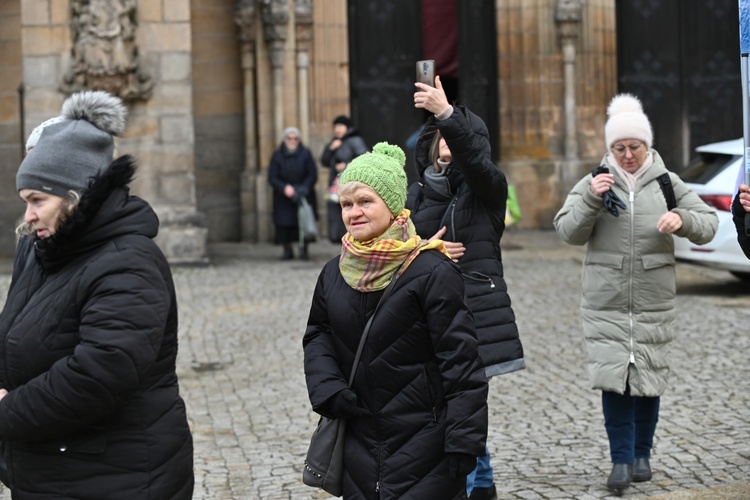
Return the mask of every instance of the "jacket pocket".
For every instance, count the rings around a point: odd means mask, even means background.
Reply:
[[[431,406],[432,416],[434,421],[437,421],[437,416],[444,405],[444,397],[442,387],[442,377],[438,367],[432,362],[424,363],[424,370],[429,400]]]
[[[492,291],[497,287],[492,277],[475,271],[471,271],[469,272],[462,272],[462,276],[466,287],[467,296],[474,296],[480,294],[485,294]]]
[[[621,308],[625,301],[626,279],[623,272],[625,256],[621,254],[602,252],[588,252],[584,260],[582,283],[582,307],[589,309],[600,310]]]
[[[644,269],[647,270],[656,269],[660,267],[667,266],[675,266],[675,258],[673,254],[663,253],[659,254],[646,254],[641,257]]]
[[[624,260],[624,255],[604,252],[588,252],[584,261],[584,265],[599,265],[615,269],[622,269]]]
[[[641,255],[643,270],[642,275],[636,276],[639,293],[634,298],[635,306],[645,311],[658,311],[670,309],[674,307],[673,301],[676,291],[675,259],[673,254],[667,253]]]
[[[18,444],[18,448],[28,452],[47,454],[65,454],[69,453],[92,454],[101,454],[106,450],[108,440],[106,434],[97,432],[93,434],[78,434],[42,442],[27,442]]]

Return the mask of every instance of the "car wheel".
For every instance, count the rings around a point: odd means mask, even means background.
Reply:
[[[730,274],[745,282],[750,282],[750,272],[744,272],[730,271]]]

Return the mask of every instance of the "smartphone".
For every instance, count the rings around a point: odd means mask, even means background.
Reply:
[[[435,60],[421,60],[416,62],[416,81],[422,83],[435,87],[434,79],[435,81]]]

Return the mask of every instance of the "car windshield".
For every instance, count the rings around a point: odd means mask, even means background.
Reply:
[[[697,184],[705,184],[725,168],[728,164],[737,160],[741,156],[706,152],[702,152],[685,167],[679,174],[682,179],[686,182]]]

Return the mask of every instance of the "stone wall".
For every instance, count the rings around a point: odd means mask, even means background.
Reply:
[[[236,0],[193,0],[191,4],[193,99],[193,116],[195,127],[195,139],[194,152],[197,205],[199,210],[206,215],[209,242],[222,241],[240,241],[241,235],[240,177],[244,167],[244,101],[239,39],[233,16]]]
[[[582,3],[581,17],[575,36],[575,139],[577,151],[574,159],[565,158],[565,131],[566,127],[564,65],[559,26],[555,23],[557,0],[522,1],[518,0],[497,0],[501,138],[501,166],[515,186],[523,215],[520,228],[551,228],[553,218],[573,184],[598,164],[603,153],[603,132],[606,104],[617,90],[614,3],[610,0],[590,0]]]
[[[309,40],[295,19],[303,2],[239,2],[235,0],[139,0],[136,31],[139,62],[151,86],[148,97],[129,101],[130,118],[125,137],[118,140],[118,151],[136,154],[142,164],[133,191],[152,202],[163,223],[159,243],[172,262],[205,262],[207,241],[272,241],[273,233],[267,166],[283,126],[297,126],[316,159],[330,135],[333,116],[350,113],[347,0],[314,1]],[[588,0],[583,3],[575,41],[575,157],[565,157],[571,135],[565,131],[572,114],[566,112],[565,64],[555,8],[577,0],[496,0],[501,166],[516,187],[523,213],[522,228],[551,227],[551,220],[573,183],[598,162],[603,152],[603,132],[606,104],[617,89],[614,4],[611,0]],[[7,216],[0,217],[0,253],[12,247],[12,232],[20,211],[13,185],[20,154],[18,84],[24,82],[24,137],[40,122],[58,113],[66,94],[60,87],[72,62],[70,7],[76,0],[0,1],[0,177],[0,207]],[[325,220],[325,195],[328,171],[321,166],[318,185],[321,219]],[[248,27],[241,27],[236,8],[253,5]]]
[[[18,90],[22,82],[22,58],[20,24],[20,0],[2,0],[0,4],[0,213],[6,214],[0,218],[0,257],[12,256],[15,244],[14,230],[17,220],[22,216],[23,207],[18,198],[15,188],[15,175],[19,164],[23,157],[19,95]]]
[[[134,80],[118,76],[100,83],[127,84],[136,92],[121,93],[129,109],[128,126],[123,137],[117,140],[117,154],[129,153],[137,157],[140,165],[132,192],[150,201],[160,218],[161,227],[157,242],[171,263],[193,264],[206,262],[206,226],[204,218],[196,209],[192,72],[191,65],[192,54],[190,0],[165,0],[161,2],[139,2],[135,12],[128,12],[125,6],[119,16],[106,19],[115,28],[119,19],[121,24],[114,39],[98,38],[71,23],[71,11],[74,1],[38,0],[33,2],[21,2],[21,32],[23,59],[23,78],[25,89],[25,137],[38,123],[58,114],[66,94],[85,81],[86,73],[78,70],[87,68],[77,57],[90,53],[72,43],[76,28],[87,35],[87,43],[101,43],[102,53],[136,43],[135,59],[129,61],[138,67],[138,75],[130,75]],[[106,64],[113,57],[103,56],[98,60]],[[125,39],[133,29],[135,33],[134,41]],[[89,84],[96,79],[93,72],[88,72]],[[132,53],[124,53],[123,57],[132,57]],[[86,4],[85,8],[94,8],[92,4]]]

